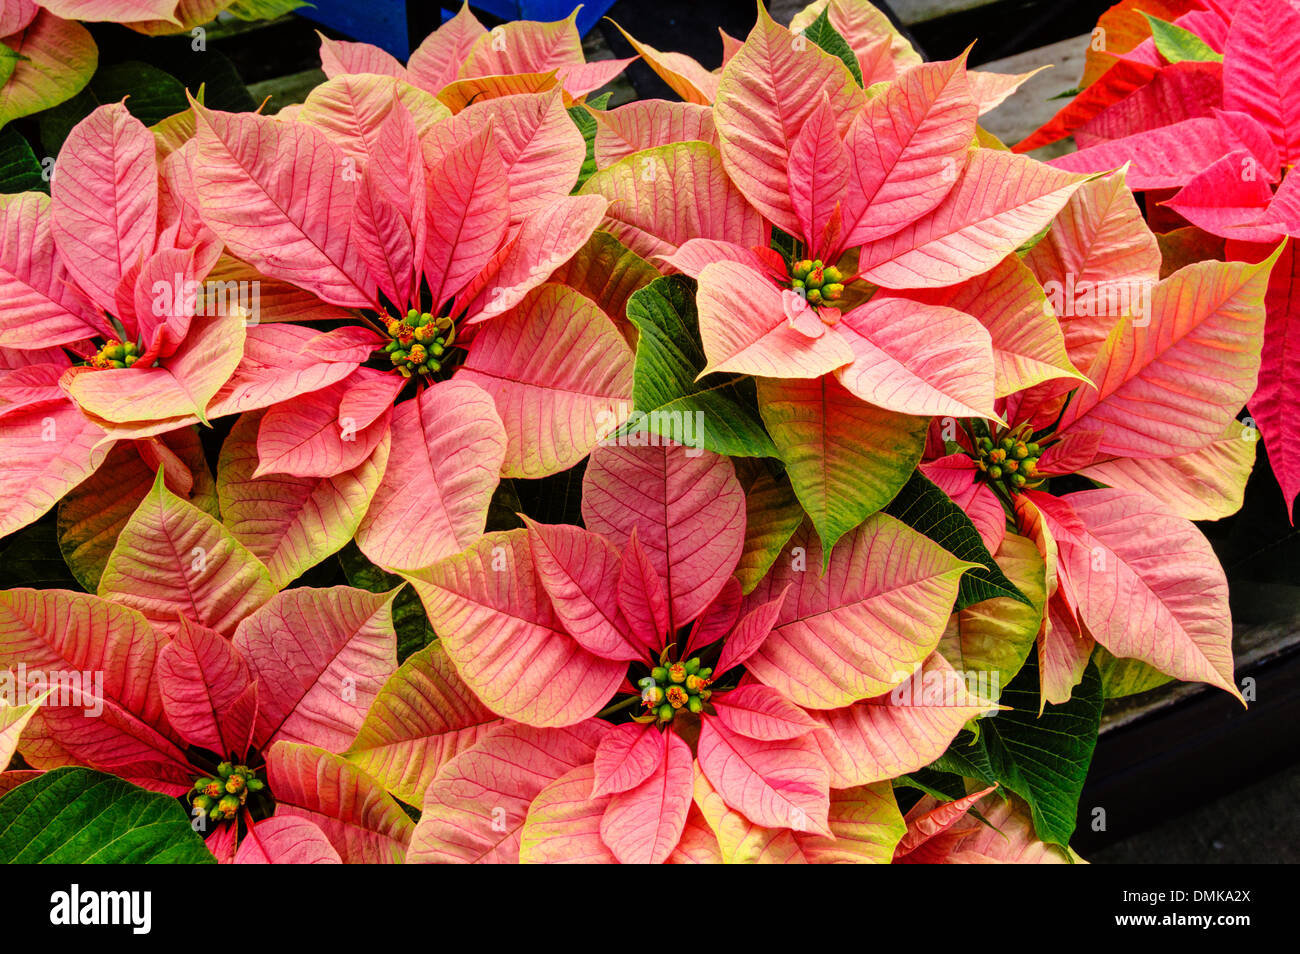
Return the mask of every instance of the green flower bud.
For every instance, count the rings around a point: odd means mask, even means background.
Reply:
[[[226,780],[225,787],[225,792],[233,794],[238,794],[243,791],[246,785],[246,781],[243,775],[236,773]]]
[[[839,299],[843,293],[844,289],[843,285],[839,283],[830,283],[823,286],[822,290],[825,298],[832,301]]]
[[[664,700],[664,691],[655,684],[643,690],[641,696],[644,704],[648,707],[655,707],[660,705]]]
[[[223,796],[218,804],[227,817],[232,817],[237,812],[241,805],[239,797],[232,794],[228,794]]]
[[[234,772],[234,767],[232,763],[228,762],[221,762],[218,767],[218,775],[224,779],[229,777]]]
[[[205,795],[199,795],[192,802],[193,808],[204,814],[208,813],[216,803],[215,800]]]
[[[657,712],[658,717],[661,722],[671,722],[675,715],[675,710],[669,703],[665,703],[658,707]]]
[[[827,282],[833,284],[841,283],[844,277],[838,268],[833,266],[829,266],[824,269],[824,277]]]
[[[1010,481],[1014,487],[1019,488],[1023,487],[1027,483],[1026,477],[1019,473],[1011,475]]]
[[[712,675],[714,670],[710,667],[706,667],[699,670],[698,674],[701,678],[706,679],[710,678]]]
[[[822,294],[821,290],[817,288],[812,288],[807,293],[806,299],[810,304],[817,305],[822,303]]]
[[[687,673],[692,675],[698,673],[702,664],[698,657],[694,657],[684,662],[685,669]]]
[[[661,684],[667,682],[669,678],[669,673],[667,668],[663,666],[658,666],[651,669],[651,676],[657,683]]]
[[[672,683],[679,684],[686,682],[687,672],[685,665],[680,662],[676,662],[668,667],[668,678]]]
[[[264,782],[256,778],[250,778],[247,783],[247,792],[254,793],[261,791],[265,786]]]
[[[988,474],[992,479],[1000,479],[1003,472],[1001,467],[995,464],[989,467]]]

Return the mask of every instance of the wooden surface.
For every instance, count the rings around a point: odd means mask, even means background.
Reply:
[[[890,6],[906,26],[929,21],[954,13],[965,12],[989,4],[994,0],[890,0]]]
[[[981,124],[1009,146],[1015,144],[1054,116],[1069,100],[1051,98],[1075,88],[1082,74],[1084,58],[1091,35],[1083,35],[982,65],[978,69],[993,72],[1015,74],[1027,72],[1043,66],[1049,67],[1031,78],[1011,97],[996,109],[982,117]],[[1041,159],[1051,158],[1073,150],[1072,142],[1066,141],[1037,150],[1030,154]]]

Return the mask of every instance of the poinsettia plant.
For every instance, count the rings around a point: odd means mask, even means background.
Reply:
[[[5,591],[0,616],[0,661],[28,680],[45,673],[100,671],[96,688],[45,700],[24,730],[23,757],[35,769],[84,764],[182,799],[219,860],[242,862],[338,862],[341,854],[349,861],[400,861],[412,824],[389,797],[362,772],[335,754],[348,746],[371,701],[397,664],[391,610],[393,596],[344,587],[276,591],[267,568],[216,519],[168,492],[160,477],[122,531],[95,593],[25,589]],[[335,780],[329,792],[318,782],[318,775]]]
[[[387,52],[371,44],[322,39],[321,64],[328,78],[353,74],[375,74],[395,77],[426,91],[455,110],[483,99],[561,88],[568,104],[609,83],[636,57],[587,62],[576,23],[578,8],[566,19],[554,22],[514,21],[487,30],[474,15],[467,1],[460,10],[421,42],[404,65]]]
[[[926,64],[879,12],[861,0],[819,0],[782,27],[762,8],[744,40],[725,35],[719,69],[627,39],[683,101],[590,99],[630,61],[585,59],[574,19],[485,29],[465,5],[402,63],[373,46],[323,39],[324,84],[276,116],[220,110],[200,102],[150,131],[118,104],[103,105],[68,136],[48,197],[32,192],[0,200],[0,478],[0,533],[55,541],[73,576],[58,587],[0,590],[0,683],[23,697],[0,709],[0,816],[110,775],[163,796],[223,862],[958,863],[1080,861],[1069,846],[1105,699],[1174,679],[1207,683],[1237,697],[1225,573],[1194,523],[1235,512],[1255,458],[1254,427],[1239,418],[1266,366],[1287,202],[1285,128],[1227,94],[1193,121],[1238,135],[1207,167],[1251,157],[1268,192],[1239,261],[1196,253],[1197,240],[1153,234],[1152,192],[1173,158],[1107,141],[1050,166],[1007,149],[979,121],[1027,78],[968,70],[966,56]],[[1089,67],[1105,90],[1111,69],[1158,84],[1215,80],[1186,33],[1232,11],[1215,7],[1173,24],[1152,20],[1153,42]],[[89,674],[70,697],[46,673]]]
[[[391,435],[390,461],[356,532],[360,547],[376,564],[413,570],[460,551],[480,533],[499,477],[541,477],[574,465],[616,421],[630,390],[632,354],[616,323],[590,297],[549,277],[587,243],[607,204],[599,197],[569,196],[586,151],[581,135],[564,110],[558,90],[490,99],[453,115],[430,95],[391,77],[366,74],[340,76],[315,91],[292,120],[197,109],[192,199],[204,224],[219,236],[232,255],[262,275],[301,289],[318,305],[344,309],[330,331],[304,322],[265,326],[269,337],[307,362],[342,371],[323,388],[268,409],[258,429],[258,476],[270,473],[326,479],[353,469]]]
[[[1085,89],[1047,124],[1016,147],[1019,152],[1035,149],[1072,134],[1080,150],[1052,161],[1056,167],[1078,171],[1101,171],[1127,164],[1129,187],[1146,195],[1147,214],[1163,242],[1182,262],[1218,258],[1259,263],[1298,231],[1296,185],[1289,173],[1300,154],[1300,81],[1294,67],[1300,41],[1300,10],[1293,2],[1182,0],[1155,6],[1122,2],[1107,17],[1128,16],[1128,25],[1109,55],[1091,53]],[[1297,386],[1295,369],[1287,357],[1298,325],[1294,290],[1297,264],[1288,241],[1270,279],[1262,368],[1249,406],[1290,511],[1300,487],[1300,466],[1295,453],[1295,419],[1288,411]]]

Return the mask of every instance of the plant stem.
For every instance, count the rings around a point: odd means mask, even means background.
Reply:
[[[632,695],[621,701],[613,704],[597,714],[597,718],[604,717],[631,707],[631,706],[640,701],[640,695]]]

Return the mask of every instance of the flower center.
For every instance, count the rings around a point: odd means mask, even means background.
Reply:
[[[189,795],[191,805],[198,815],[212,822],[229,821],[235,819],[241,807],[245,805],[251,795],[255,795],[265,789],[265,782],[256,777],[256,771],[244,765],[234,765],[229,762],[221,762],[216,776],[202,776],[196,779]]]
[[[990,482],[1000,483],[1011,495],[1041,485],[1042,479],[1036,470],[1041,451],[1040,444],[1024,439],[1030,435],[1026,425],[1022,425],[997,439],[981,436],[976,442],[975,462]]]
[[[391,340],[382,349],[395,369],[405,377],[434,374],[441,370],[444,355],[455,339],[455,325],[449,316],[436,316],[410,309],[404,319],[389,318],[385,327]]]
[[[141,355],[140,347],[132,342],[123,342],[116,339],[109,339],[87,363],[90,367],[98,369],[106,369],[113,368],[118,369],[132,367]]]
[[[810,304],[817,305],[838,300],[844,292],[843,276],[839,269],[834,266],[825,266],[821,259],[809,260],[805,259],[793,263],[790,268],[790,283],[793,290],[800,292]]]
[[[672,721],[677,711],[684,707],[693,713],[699,713],[711,695],[710,685],[713,668],[701,668],[701,661],[697,656],[684,662],[676,662],[666,666],[662,665],[654,667],[650,675],[638,681],[643,706],[654,714],[659,723],[668,723]]]

